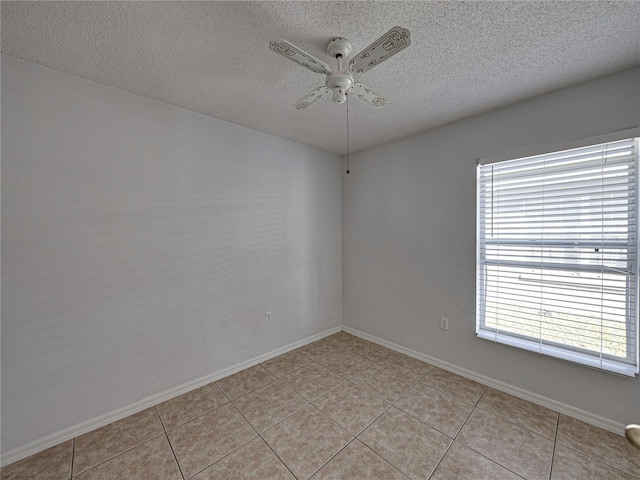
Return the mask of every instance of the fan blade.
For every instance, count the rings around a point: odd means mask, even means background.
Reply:
[[[350,71],[358,73],[362,73],[367,71],[404,49],[410,45],[410,32],[400,27],[396,26],[366,48],[350,61]]]
[[[285,40],[281,40],[279,41],[271,41],[269,45],[270,49],[275,52],[316,73],[327,74],[331,71],[328,65],[290,43]]]
[[[298,110],[304,109],[310,106],[314,102],[324,95],[330,92],[330,89],[326,87],[319,87],[308,94],[296,102],[293,107]]]
[[[352,93],[359,99],[365,103],[376,109],[385,106],[389,99],[386,96],[367,85],[360,83],[355,83],[351,89]]]

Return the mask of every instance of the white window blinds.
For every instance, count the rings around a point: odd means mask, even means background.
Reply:
[[[638,371],[637,260],[637,138],[478,166],[477,334],[481,337],[633,377]]]

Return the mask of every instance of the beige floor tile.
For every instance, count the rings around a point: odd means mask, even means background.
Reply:
[[[260,433],[266,430],[294,413],[309,403],[296,393],[289,387],[279,380],[278,380],[236,399],[234,403],[238,409],[254,428]]]
[[[351,376],[367,368],[373,364],[373,362],[355,353],[348,351],[343,351],[326,356],[319,360],[319,363],[340,375],[346,377]]]
[[[213,410],[228,403],[228,399],[222,392],[216,384],[212,383],[196,389],[157,405],[158,411],[166,429],[169,430],[189,421],[198,416]]]
[[[521,479],[521,477],[457,442],[454,442],[429,480],[516,480]]]
[[[21,460],[13,463],[5,467],[0,470],[0,478],[3,480],[68,480],[71,476],[71,468],[73,441],[68,441]]]
[[[640,470],[640,452],[632,447],[624,437],[601,429],[564,415],[560,415],[557,438],[557,442],[594,458],[602,462],[632,475],[637,475]]]
[[[331,354],[343,351],[344,347],[334,342],[327,340],[327,338],[318,341],[304,346],[295,350],[305,355],[314,361],[318,361],[323,357]]]
[[[295,350],[290,352],[283,354],[264,362],[261,365],[276,377],[281,377],[298,369],[312,362],[310,358]]]
[[[356,439],[345,448],[318,471],[312,478],[312,480],[340,480],[344,479],[353,480],[408,480],[406,476],[362,443]]]
[[[478,403],[478,407],[493,414],[503,417],[550,439],[555,440],[556,429],[558,421],[558,413],[527,401],[488,387],[484,394]]]
[[[396,407],[415,417],[449,436],[453,438],[459,431],[471,413],[474,407],[473,405],[462,401],[458,398],[430,387],[422,383],[418,383],[394,404]]]
[[[424,480],[428,479],[445,453],[452,441],[450,438],[396,408],[392,407],[362,433],[357,438],[413,480]]]
[[[210,465],[256,436],[256,432],[239,413],[234,406],[229,404],[199,417],[167,433],[181,469],[185,477],[189,477]]]
[[[551,480],[580,479],[597,480],[636,480],[640,477],[634,477],[611,467],[591,457],[582,454],[560,444],[556,444],[553,461],[552,469]]]
[[[112,480],[116,479],[139,480],[181,480],[182,478],[169,444],[165,435],[162,435],[103,463],[72,478],[80,480]]]
[[[217,381],[216,383],[227,396],[232,400],[246,394],[271,382],[277,378],[260,365],[256,366],[246,369]]]
[[[73,475],[77,474],[164,433],[160,419],[155,408],[150,408],[83,435],[75,439],[73,467]]]
[[[257,437],[193,477],[192,480],[294,480],[296,479],[261,438]]]
[[[348,349],[372,361],[377,362],[381,360],[390,354],[392,350],[377,344],[362,339],[358,339],[347,345]]]
[[[2,480],[70,480],[72,464],[74,480],[154,479],[177,480],[246,479],[366,479],[495,480],[525,478],[529,480],[640,480],[640,455],[622,437],[509,395],[346,333],[341,332],[198,389],[0,469]]]
[[[299,394],[309,401],[313,401],[338,385],[344,381],[343,378],[317,363],[313,363],[282,378],[283,381]]]
[[[459,442],[485,456],[513,472],[530,480],[545,480],[549,478],[553,449],[553,441],[495,415],[476,409],[472,414],[457,437]]]
[[[309,405],[277,425],[266,431],[262,436],[265,441],[299,480],[306,480],[354,438],[354,437],[324,415],[313,406]]]
[[[394,402],[410,389],[416,382],[416,381],[388,367],[378,364],[374,365],[350,378],[350,380],[366,389],[390,403]]]
[[[380,364],[388,366],[396,370],[405,375],[417,380],[421,379],[434,368],[432,365],[401,353],[397,352],[391,352],[389,355],[381,360]]]
[[[350,340],[354,340],[359,338],[352,334],[351,334],[344,330],[342,330],[332,335],[332,337]]]
[[[469,403],[476,404],[486,389],[486,386],[474,381],[458,375],[436,367],[430,371],[422,381],[434,388],[438,389],[455,396]]]
[[[360,341],[360,338],[348,333],[344,331],[341,331],[325,338],[326,341],[342,348],[344,348]]]
[[[350,382],[345,382],[321,397],[314,402],[315,406],[352,434],[357,435],[370,424],[388,408],[390,404],[372,394],[360,387]]]

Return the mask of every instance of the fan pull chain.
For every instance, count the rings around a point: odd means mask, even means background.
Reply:
[[[347,110],[346,120],[347,140],[347,165],[346,174],[350,174],[349,163],[349,93],[348,91],[346,96]]]

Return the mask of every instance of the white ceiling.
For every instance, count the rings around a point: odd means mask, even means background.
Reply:
[[[376,110],[354,99],[350,103],[350,148],[352,152],[550,91],[640,64],[640,2],[570,1],[555,2],[351,1],[333,2],[283,1],[219,2],[29,2],[2,1],[2,53],[251,128],[341,154],[346,153],[345,105],[335,105],[327,95],[305,110],[294,110],[290,105],[315,88],[324,85],[324,77],[303,68],[268,50],[269,40],[284,38],[335,68],[336,63],[324,49],[334,35],[351,39],[355,54],[396,24],[411,31],[411,46],[375,68],[355,77],[389,96],[389,104]]]

